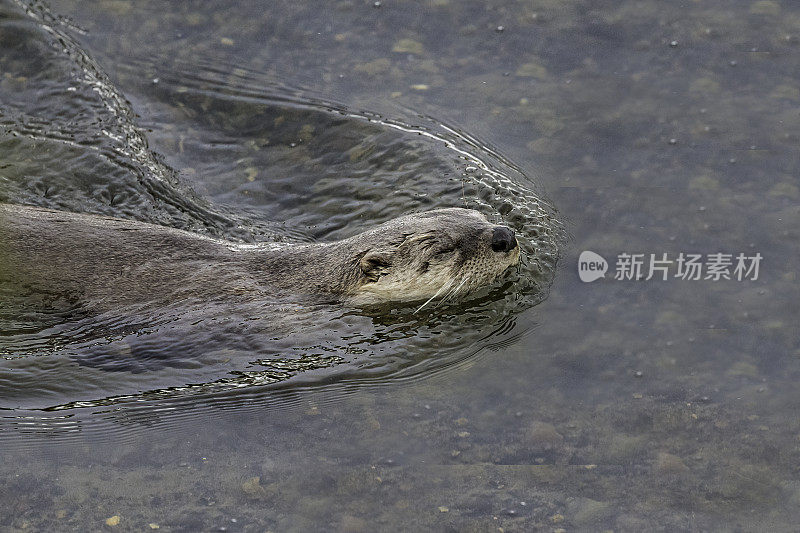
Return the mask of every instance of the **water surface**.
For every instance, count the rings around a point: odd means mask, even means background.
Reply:
[[[532,261],[484,300],[421,315],[366,316],[337,308],[315,310],[283,339],[265,341],[266,322],[242,329],[243,317],[202,309],[203,320],[226,315],[217,352],[195,354],[163,331],[134,339],[113,338],[104,345],[8,359],[3,367],[4,510],[0,522],[10,529],[92,529],[119,515],[118,529],[142,530],[151,522],[167,530],[441,529],[466,530],[792,530],[798,519],[798,359],[796,262],[798,217],[797,147],[800,136],[797,83],[800,13],[790,2],[489,2],[273,4],[267,12],[259,3],[162,5],[116,1],[92,5],[64,2],[4,6],[0,193],[4,200],[135,218],[244,241],[337,239],[408,210],[466,203],[518,228],[533,259],[558,231],[549,203],[557,205],[571,235],[548,295],[553,260]],[[577,255],[588,248],[613,261],[618,253],[761,253],[764,258],[758,280],[579,281]],[[60,388],[27,382],[25,376],[66,376]]]

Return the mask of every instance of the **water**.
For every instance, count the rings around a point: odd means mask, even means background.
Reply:
[[[243,241],[320,240],[343,238],[408,210],[465,203],[513,226],[523,236],[528,258],[519,273],[480,300],[416,315],[405,312],[370,315],[334,306],[303,310],[289,326],[268,320],[276,308],[203,307],[84,317],[67,308],[48,318],[8,297],[0,318],[15,322],[14,348],[2,367],[3,510],[0,525],[13,529],[96,529],[117,515],[120,529],[142,530],[151,522],[169,530],[449,529],[686,530],[793,530],[800,493],[797,471],[798,341],[796,330],[797,144],[800,137],[796,83],[800,12],[787,2],[687,3],[678,7],[652,2],[429,3],[272,4],[164,6],[120,1],[90,5],[66,2],[4,5],[0,192],[4,200],[134,218]],[[761,253],[765,259],[755,281],[578,281],[577,255],[588,248],[613,261],[617,253]],[[557,218],[565,219],[571,238],[565,245]]]

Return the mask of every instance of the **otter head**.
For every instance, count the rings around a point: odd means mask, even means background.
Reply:
[[[492,224],[478,211],[459,208],[447,208],[404,216],[381,225],[356,237],[362,251],[358,259],[358,280],[351,292],[351,301],[359,306],[389,301],[425,301],[424,305],[435,299],[450,299],[489,284],[508,268],[519,261],[520,249],[513,232],[506,227]]]

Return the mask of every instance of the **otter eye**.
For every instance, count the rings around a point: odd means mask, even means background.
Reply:
[[[438,249],[434,252],[434,255],[444,255],[449,254],[455,251],[455,247],[453,246],[445,246]]]

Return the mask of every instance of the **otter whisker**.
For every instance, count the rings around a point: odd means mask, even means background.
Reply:
[[[461,289],[465,284],[469,278],[469,277],[465,275],[457,286],[446,295],[443,301],[455,297],[460,294]]]
[[[457,286],[456,283],[458,280],[455,277],[452,282],[447,285],[448,291],[441,299],[437,304],[437,307],[445,303],[453,297],[457,295],[464,284],[468,279],[465,274],[461,279]]]
[[[450,298],[454,296],[458,286],[455,284],[459,282],[456,279],[455,282],[448,285],[448,290],[437,303],[437,307],[447,302]]]
[[[454,279],[442,288],[447,290],[445,292],[436,304],[436,308],[440,306],[449,298],[452,293],[454,286],[457,283],[458,279]]]
[[[453,285],[455,280],[451,280],[448,284],[443,285],[434,295],[425,302],[417,309],[416,309],[415,313],[420,311],[428,305],[432,301],[438,297],[444,290],[449,289]]]

